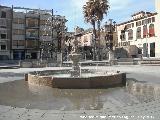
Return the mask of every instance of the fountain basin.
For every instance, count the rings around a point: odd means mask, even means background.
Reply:
[[[67,70],[58,71],[56,70],[49,70],[51,71],[48,71],[32,72],[25,75],[25,80],[29,82],[27,83],[33,85],[45,86],[49,86],[54,88],[69,89],[83,89],[100,88],[105,88],[122,86],[126,85],[126,73],[120,73],[112,72],[111,74],[93,73],[93,74],[82,71],[82,76],[80,77],[73,77],[67,76],[70,74],[66,73],[69,71]],[[49,73],[52,73],[52,75],[47,74]],[[60,71],[60,74],[58,74],[59,73]],[[57,77],[57,73],[58,75]]]

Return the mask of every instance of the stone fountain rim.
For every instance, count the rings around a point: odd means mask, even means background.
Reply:
[[[49,77],[60,78],[64,78],[65,80],[65,77],[58,77],[54,76],[55,74],[59,74],[58,73],[54,73],[55,72],[63,72],[61,71],[65,72],[63,71],[69,71],[73,69],[64,69],[62,70],[50,70],[36,71],[31,72],[27,73],[27,74],[39,77]],[[121,74],[123,74],[123,72],[116,73],[118,72],[114,71],[110,72],[114,74],[103,74],[105,75],[100,74],[93,69],[81,69],[82,71],[82,73],[87,73],[85,72],[90,73],[94,73],[94,71],[96,75],[92,76],[84,77],[66,77],[66,79],[71,78],[71,79],[74,78],[89,78],[100,77],[104,77],[109,76],[107,77],[112,76],[113,76]],[[47,72],[53,72],[53,73],[53,75],[48,74],[49,75],[42,75],[44,74],[40,75],[39,73],[46,73]],[[109,72],[111,71],[107,71],[105,72]],[[65,73],[68,74],[70,73]],[[85,70],[87,71],[84,71]],[[36,74],[37,73],[39,74]]]

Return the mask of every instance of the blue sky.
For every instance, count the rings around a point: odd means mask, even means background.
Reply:
[[[79,26],[85,28],[85,29],[90,27],[92,26],[88,23],[85,23],[84,20],[82,11],[82,7],[85,3],[88,0],[0,0],[0,4],[2,5],[11,6],[11,5],[24,7],[35,8],[48,9],[52,9],[54,10],[54,14],[58,14],[64,16],[66,16],[66,18],[68,21],[66,25],[67,26],[69,31],[73,31],[75,26]],[[110,7],[108,15],[104,17],[102,24],[110,18],[114,19],[117,23],[120,23],[127,20],[131,19],[131,15],[142,10],[145,11],[149,11],[153,12],[155,11],[154,0],[109,0]]]

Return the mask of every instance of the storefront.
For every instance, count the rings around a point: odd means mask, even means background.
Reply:
[[[13,59],[16,60],[24,60],[25,58],[25,51],[23,50],[14,50],[13,53]]]

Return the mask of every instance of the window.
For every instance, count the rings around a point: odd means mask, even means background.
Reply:
[[[146,38],[148,34],[148,32],[147,25],[144,25],[143,28],[143,38]]]
[[[18,46],[16,47],[20,46],[24,46],[25,45],[25,41],[23,40],[14,40],[12,44],[14,45],[12,46]]]
[[[141,37],[141,27],[139,27],[138,26],[136,35],[137,39],[140,39]]]
[[[141,26],[141,21],[140,22],[139,20],[138,25]]]
[[[27,29],[26,32],[26,37],[30,38],[31,37],[38,37],[38,30],[36,29]],[[48,32],[46,30],[47,33],[44,35],[48,36]]]
[[[151,18],[149,18],[148,21],[148,23],[151,23]]]
[[[155,42],[151,43],[150,44],[150,57],[155,57]]]
[[[1,45],[1,50],[6,50],[6,45]]]
[[[121,40],[126,40],[125,30],[122,30],[121,33]]]
[[[132,29],[134,27],[134,23],[132,23]]]
[[[1,36],[1,39],[6,39],[7,38],[7,34],[2,33],[0,36]]]
[[[145,23],[145,20],[142,20],[142,25],[146,24]]]
[[[128,31],[128,40],[132,40],[133,38],[133,30],[131,29],[129,30]]]
[[[29,27],[38,27],[38,19],[27,18],[26,21],[26,26]]]
[[[122,37],[122,39],[126,40],[125,39],[125,34],[123,34]]]
[[[127,29],[131,28],[131,24],[127,24]]]
[[[122,39],[122,35],[120,35],[120,39]]]
[[[108,41],[112,41],[113,39],[113,35],[111,34],[107,34],[106,38],[107,37],[106,41],[107,40]],[[121,40],[121,37],[120,38]]]
[[[13,21],[14,24],[25,24],[25,20],[20,18],[14,18]]]
[[[142,20],[142,25],[145,25],[149,23],[149,19],[144,19],[146,20]]]
[[[155,36],[154,25],[155,24],[150,24],[149,29],[149,37],[151,37]]]
[[[24,35],[25,33],[25,31],[21,29],[14,29],[13,31],[13,35]]]
[[[83,39],[84,44],[86,42],[88,42],[87,37],[88,36],[84,36],[84,41]]]
[[[26,48],[34,48],[38,46],[36,45],[38,45],[36,40],[27,40],[26,43]]]
[[[148,24],[148,19],[145,19],[145,24]]]
[[[155,17],[152,17],[152,22],[155,22]]]
[[[0,19],[0,27],[2,28],[6,28],[6,25],[7,23],[5,19]]]
[[[139,22],[136,22],[136,26],[141,26],[141,21],[137,21]]]
[[[6,18],[6,12],[2,11],[1,14],[1,18]]]

